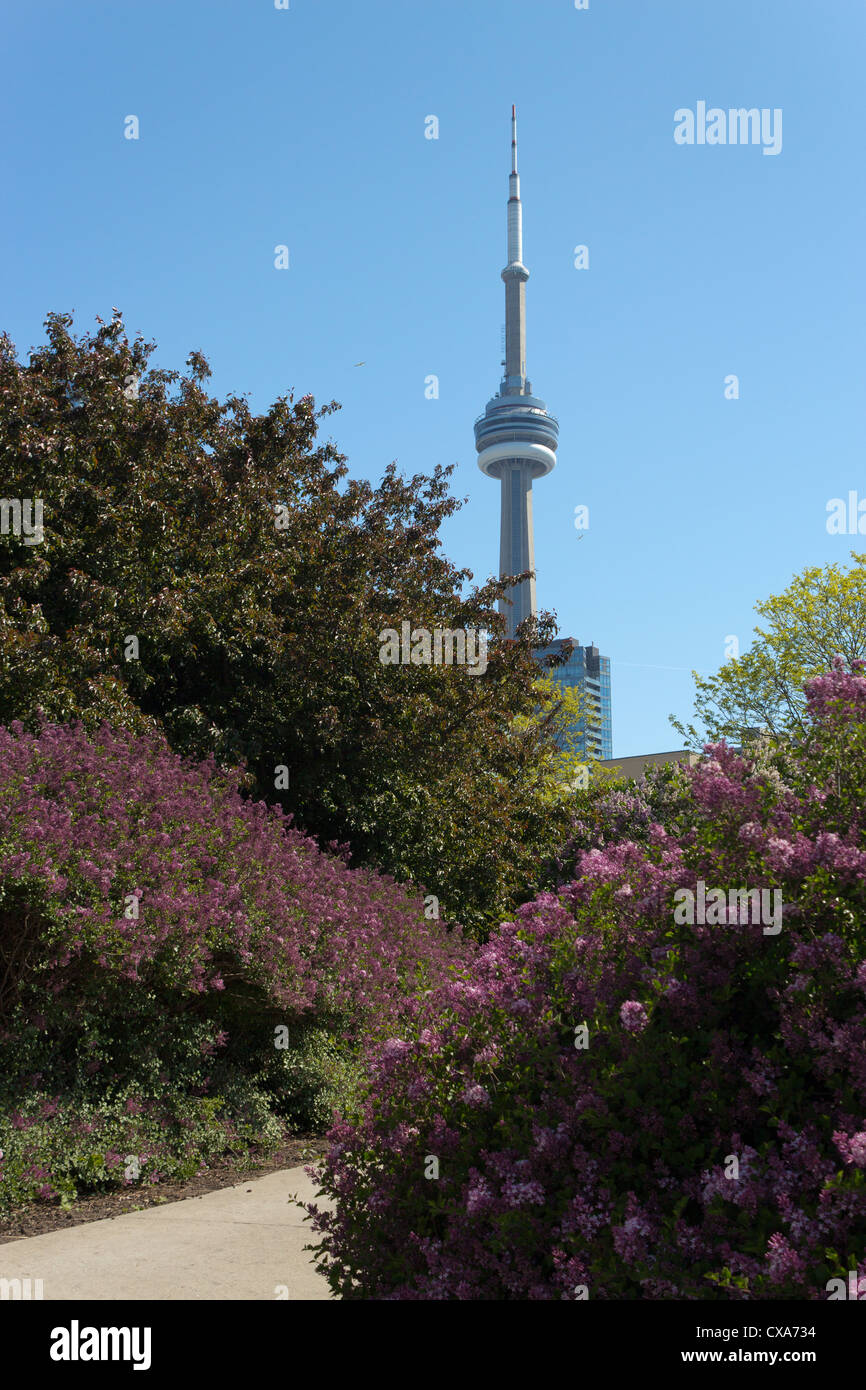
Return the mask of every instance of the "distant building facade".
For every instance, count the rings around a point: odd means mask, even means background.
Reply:
[[[648,767],[678,762],[690,767],[695,766],[701,759],[703,755],[688,749],[683,749],[614,759],[609,756],[601,761],[601,766],[628,778],[643,780]]]
[[[573,638],[560,638],[533,653],[538,660],[550,655],[560,655],[566,646],[573,645],[573,650],[566,662],[544,672],[561,687],[575,690],[579,696],[583,713],[572,729],[576,749],[585,760],[612,760],[612,736],[610,660],[601,654],[596,646],[579,646]]]

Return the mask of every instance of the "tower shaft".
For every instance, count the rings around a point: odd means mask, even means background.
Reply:
[[[501,476],[500,575],[514,574],[529,570],[533,571],[532,577],[513,587],[509,594],[510,606],[500,601],[500,611],[506,615],[507,635],[512,637],[523,619],[537,614],[533,520],[532,470],[523,459],[515,458],[507,460]]]

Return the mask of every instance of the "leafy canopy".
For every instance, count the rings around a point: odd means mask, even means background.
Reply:
[[[113,321],[76,340],[67,314],[46,319],[48,341],[21,364],[8,337],[0,337],[0,473],[6,498],[43,499],[45,539],[34,545],[11,533],[0,537],[0,723],[80,720],[93,731],[102,721],[140,733],[161,731],[179,753],[247,766],[247,790],[280,805],[323,842],[349,843],[356,859],[426,887],[441,900],[442,914],[479,929],[507,912],[517,893],[532,893],[539,846],[556,837],[563,814],[551,743],[566,718],[555,701],[539,714],[533,650],[555,635],[549,614],[507,643],[496,606],[507,585],[499,580],[462,592],[472,576],[442,555],[439,528],[460,504],[448,491],[449,468],[405,479],[389,464],[378,487],[349,477],[345,457],[317,438],[320,420],[339,407],[286,396],[257,416],[239,395],[220,401],[206,392],[209,365],[199,352],[189,353],[186,375],[150,366],[154,343],[129,341],[117,310]],[[461,665],[382,665],[380,633],[408,621],[413,628],[474,628],[491,634],[487,671],[473,677]]]
[[[670,723],[694,747],[723,738],[739,743],[745,731],[760,729],[775,737],[787,734],[804,735],[806,705],[804,683],[827,669],[840,654],[848,665],[866,655],[866,555],[851,553],[854,565],[845,571],[838,564],[804,569],[783,592],[755,605],[757,614],[767,621],[765,627],[755,627],[756,641],[743,656],[729,659],[716,674],[706,679],[693,672],[696,688],[695,713],[705,732],[670,715]]]

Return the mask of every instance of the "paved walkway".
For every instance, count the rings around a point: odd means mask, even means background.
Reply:
[[[318,1300],[332,1297],[325,1278],[317,1274],[303,1245],[314,1239],[303,1212],[288,1199],[315,1200],[315,1190],[303,1167],[295,1167],[197,1197],[0,1245],[0,1278],[42,1279],[44,1299],[215,1300]],[[317,1201],[324,1208],[329,1203],[320,1196]]]

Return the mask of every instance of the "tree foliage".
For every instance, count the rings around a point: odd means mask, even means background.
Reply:
[[[696,687],[695,714],[704,731],[670,716],[671,725],[694,747],[724,738],[739,744],[744,734],[759,729],[775,737],[791,733],[802,737],[805,727],[805,682],[827,669],[840,654],[848,665],[866,655],[866,555],[851,553],[854,565],[845,571],[838,564],[804,569],[783,592],[755,605],[756,612],[767,624],[755,627],[756,641],[743,656],[729,659],[716,674],[706,679],[693,672]]]
[[[540,716],[532,648],[547,643],[555,631],[549,614],[507,643],[495,604],[506,586],[497,580],[463,593],[472,573],[457,569],[441,552],[440,527],[461,503],[448,493],[449,468],[405,479],[389,464],[378,487],[349,477],[345,457],[317,438],[320,420],[339,407],[287,395],[257,416],[239,395],[220,401],[206,392],[209,365],[198,351],[188,355],[186,375],[150,366],[154,343],[129,341],[117,310],[113,321],[76,340],[67,314],[46,319],[48,341],[21,365],[8,338],[0,338],[0,471],[6,498],[43,499],[44,539],[37,545],[11,533],[0,537],[0,723],[81,720],[91,731],[104,721],[140,733],[161,730],[177,752],[247,766],[247,790],[280,804],[321,841],[348,843],[356,859],[425,886],[441,900],[443,913],[476,928],[506,912],[517,893],[532,893],[539,844],[555,837],[561,799],[552,794],[552,739],[563,718],[555,701]],[[486,630],[491,636],[486,674],[472,676],[461,665],[382,665],[379,633],[405,621],[416,627]]]

